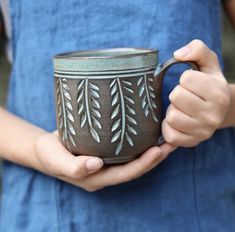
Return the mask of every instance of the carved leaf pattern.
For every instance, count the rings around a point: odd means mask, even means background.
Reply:
[[[73,112],[73,108],[71,102],[71,97],[69,92],[70,90],[65,78],[58,78],[57,82],[56,83],[57,103],[58,111],[59,123],[59,127],[62,131],[62,138],[63,142],[68,140],[75,148],[76,144],[73,136],[77,135],[73,126],[74,121]]]
[[[157,108],[156,101],[156,97],[154,93],[153,82],[153,78],[151,77],[147,77],[146,73],[144,76],[140,77],[137,81],[137,86],[139,86],[139,97],[143,98],[142,99],[141,106],[144,112],[145,117],[148,117],[150,111],[151,111],[152,117],[155,122],[158,122],[157,115],[156,117],[155,109]]]
[[[134,108],[134,101],[132,96],[134,92],[132,88],[132,83],[129,81],[121,80],[117,77],[111,81],[110,86],[110,91],[112,102],[111,100],[112,110],[110,118],[113,122],[111,129],[112,134],[111,143],[117,143],[116,145],[115,154],[117,155],[122,151],[123,147],[124,140],[126,140],[130,146],[134,145],[132,137],[133,136],[137,135],[137,130],[133,127],[138,124],[134,118],[136,114]]]
[[[78,85],[78,95],[77,99],[78,107],[78,114],[80,117],[80,126],[82,129],[86,123],[87,123],[90,134],[95,141],[99,143],[100,143],[100,137],[97,131],[97,129],[103,129],[99,120],[102,116],[101,117],[100,109],[101,107],[99,102],[100,94],[100,90],[99,86],[93,83],[89,80],[87,78],[82,80],[81,80]]]

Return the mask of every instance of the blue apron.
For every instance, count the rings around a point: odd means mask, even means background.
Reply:
[[[91,193],[58,180],[44,175],[34,170],[16,165],[9,162],[4,162],[3,181],[3,190],[1,203],[0,226],[0,232],[43,232],[47,231],[58,232],[104,232],[108,231],[117,232],[159,232],[235,231],[235,135],[233,129],[223,129],[216,132],[213,137],[194,148],[187,149],[179,148],[155,169],[137,180]],[[160,63],[171,57],[173,51],[195,38],[201,39],[218,54],[221,64],[220,17],[220,0],[214,0],[131,0],[119,1],[101,0],[97,1],[89,0],[32,1],[24,0],[11,1],[10,4],[13,62],[8,101],[8,109],[13,113],[49,131],[56,130],[53,87],[53,73],[52,58],[54,54],[74,50],[114,47],[143,47],[158,48],[160,52]],[[164,82],[163,93],[165,110],[168,104],[168,94],[177,83],[182,68],[178,66],[170,70]]]

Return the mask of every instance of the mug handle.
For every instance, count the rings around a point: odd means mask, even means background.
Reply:
[[[154,74],[154,78],[156,78],[160,79],[160,85],[158,87],[158,91],[161,90],[162,85],[162,81],[168,69],[173,65],[181,63],[186,64],[193,70],[199,71],[199,70],[198,66],[194,63],[190,61],[183,62],[183,61],[176,60],[175,58],[172,58],[170,59],[161,65],[158,65],[156,69]],[[165,141],[164,137],[161,135],[158,140],[157,145],[158,146],[162,145]]]

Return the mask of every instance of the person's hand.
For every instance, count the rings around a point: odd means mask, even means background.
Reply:
[[[184,61],[192,61],[198,65],[200,71],[187,70],[181,76],[179,85],[177,85],[171,93],[169,97],[171,103],[167,110],[166,117],[162,125],[163,136],[168,143],[178,146],[189,147],[195,146],[202,141],[209,139],[220,126],[224,120],[229,109],[231,98],[230,88],[221,71],[217,56],[214,52],[207,47],[201,40],[194,40],[193,41],[175,52],[174,55],[177,60]]]
[[[166,158],[169,153],[173,151],[175,147],[166,143],[160,147],[153,147],[148,150],[137,159],[131,162],[125,164],[105,167],[101,159],[97,157],[83,156],[74,156],[60,143],[57,132],[53,133],[50,133],[43,135],[36,140],[35,147],[35,153],[40,165],[36,168],[46,174],[50,175],[84,189],[88,191],[95,191],[104,188],[104,187],[114,185],[132,180],[141,176],[153,168]]]

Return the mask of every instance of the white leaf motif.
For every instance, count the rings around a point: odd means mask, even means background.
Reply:
[[[102,129],[102,127],[99,121],[93,116],[92,117],[94,124],[94,126],[98,128],[98,129]]]
[[[121,119],[118,119],[113,125],[111,129],[111,132],[114,132],[120,125]]]
[[[100,97],[99,93],[95,90],[91,89],[90,88],[90,92],[93,97],[98,98]]]
[[[83,80],[79,83],[78,87],[78,91],[79,91],[83,88],[84,80]]]
[[[137,133],[135,129],[128,124],[127,127],[128,131],[134,135],[137,135]]]
[[[117,116],[120,111],[120,105],[117,105],[115,109],[113,111],[111,115],[111,119],[113,119]]]
[[[91,108],[91,110],[94,116],[99,117],[97,118],[101,118],[101,115],[99,111],[93,108]]]
[[[114,134],[111,140],[111,144],[112,143],[119,139],[121,135],[121,130],[120,130]]]
[[[143,77],[139,78],[137,82],[137,86],[139,86],[141,83],[143,79]]]
[[[86,113],[85,111],[83,115],[82,114],[80,125],[82,129],[84,125],[85,124],[87,119],[86,114]]]
[[[94,90],[99,91],[100,90],[98,86],[90,82],[89,84],[90,88],[92,88]]]
[[[134,104],[134,100],[129,97],[125,96],[124,97],[129,103]]]
[[[119,97],[118,93],[118,91],[113,98],[112,101],[112,103],[111,103],[113,107],[117,102],[118,100],[118,95]]]
[[[100,139],[98,133],[96,131],[93,127],[90,127],[90,132],[92,136],[96,142],[100,143]]]
[[[93,105],[93,106],[99,109],[101,108],[100,103],[98,102],[99,101],[94,98],[93,97],[91,101]]]
[[[133,146],[133,142],[132,138],[127,134],[129,133],[124,133],[126,134],[126,138],[128,142],[130,145],[131,146]]]
[[[118,143],[117,147],[116,145],[115,155],[118,155],[121,151],[123,147],[123,143],[119,142],[121,143]]]

